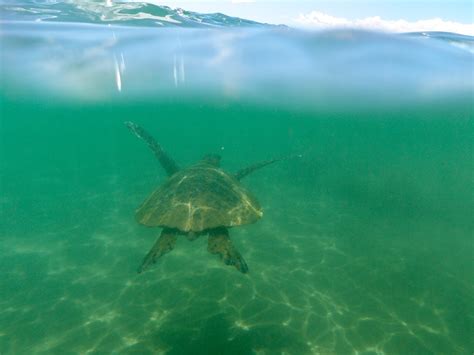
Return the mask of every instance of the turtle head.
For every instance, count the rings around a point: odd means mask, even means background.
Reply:
[[[202,163],[209,164],[216,167],[220,167],[220,164],[221,156],[216,154],[209,154],[205,156],[204,156],[201,161]]]

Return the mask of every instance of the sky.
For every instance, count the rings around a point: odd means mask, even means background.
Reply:
[[[338,27],[358,27],[370,29],[379,29],[398,32],[425,31],[447,31],[474,35],[474,1],[469,0],[326,0],[185,0],[143,0],[160,5],[166,5],[173,8],[180,7],[186,10],[208,13],[219,12],[256,21],[277,24],[284,24],[295,27],[321,28]]]

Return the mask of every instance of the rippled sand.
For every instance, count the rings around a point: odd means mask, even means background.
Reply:
[[[256,224],[232,229],[231,236],[250,266],[250,274],[242,275],[207,252],[207,237],[191,242],[181,236],[175,249],[149,271],[139,275],[134,271],[160,231],[138,226],[133,218],[133,211],[142,196],[130,195],[117,177],[104,178],[110,189],[100,194],[77,193],[66,196],[43,196],[36,215],[29,218],[16,213],[7,234],[2,236],[0,296],[0,352],[7,354],[34,353],[112,353],[221,354],[426,354],[434,353],[461,354],[470,351],[469,328],[472,323],[472,286],[465,277],[469,270],[456,270],[454,261],[443,255],[443,248],[416,242],[416,234],[411,240],[386,238],[385,232],[393,233],[394,226],[378,220],[369,225],[359,217],[348,214],[348,209],[332,198],[304,199],[297,186],[267,185],[264,174],[248,182],[247,186],[257,191],[265,210],[265,217]],[[440,229],[427,221],[418,225],[422,234],[429,228]],[[5,199],[4,207],[15,206],[15,198]]]

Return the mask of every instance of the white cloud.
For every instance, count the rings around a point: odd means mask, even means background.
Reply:
[[[255,0],[231,0],[231,3],[234,4],[250,3],[255,3]]]
[[[301,14],[294,20],[299,24],[307,27],[320,29],[339,28],[354,28],[372,30],[378,30],[392,32],[420,32],[435,31],[450,32],[474,36],[474,24],[465,24],[456,22],[448,21],[438,18],[414,21],[412,22],[404,20],[385,20],[378,16],[352,20],[340,17],[336,17],[317,11],[313,11],[307,14]]]

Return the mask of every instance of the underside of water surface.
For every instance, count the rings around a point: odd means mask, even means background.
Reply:
[[[472,38],[450,34],[396,35],[350,31],[308,33],[251,23],[245,30],[176,29],[101,25],[84,22],[85,11],[73,13],[81,23],[65,23],[68,18],[47,18],[47,11],[56,10],[71,15],[60,1],[50,8],[28,8],[36,23],[19,17],[25,7],[7,8],[10,17],[2,23],[0,127],[0,354],[44,353],[299,354],[471,354],[473,349],[474,310],[473,219],[474,200]],[[145,128],[181,167],[190,166],[208,153],[221,155],[221,168],[231,174],[258,161],[289,155],[299,157],[274,163],[245,177],[241,183],[257,198],[264,211],[258,223],[230,228],[230,236],[250,268],[244,275],[207,251],[207,235],[192,241],[179,235],[175,249],[142,274],[135,272],[162,229],[142,227],[134,217],[137,207],[168,177],[149,148],[126,128],[124,121],[133,121]],[[132,5],[128,8],[112,8],[108,23],[127,12],[186,23],[183,19],[223,25],[220,16],[200,17],[196,14]]]

